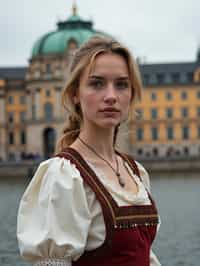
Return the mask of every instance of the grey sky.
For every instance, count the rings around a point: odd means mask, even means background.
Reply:
[[[194,0],[124,0],[77,0],[78,12],[81,17],[85,19],[92,19],[94,23],[94,28],[100,30],[107,32],[116,37],[130,48],[133,52],[135,56],[146,57],[147,62],[191,61],[195,60],[198,46],[200,43],[200,17],[199,13],[200,9],[200,0]],[[27,65],[34,42],[42,35],[48,32],[56,29],[56,22],[59,20],[64,20],[71,15],[72,0],[60,0],[56,1],[50,0],[7,0],[5,1],[1,0],[0,17],[0,34],[1,38],[0,45],[0,66],[20,66]]]

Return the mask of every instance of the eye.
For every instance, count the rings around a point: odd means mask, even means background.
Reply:
[[[127,81],[116,81],[115,86],[116,88],[121,90],[122,88],[122,90],[128,88],[129,86],[129,82]]]
[[[105,83],[103,80],[92,80],[89,82],[89,86],[90,86],[96,89],[100,89],[100,88],[104,87]]]

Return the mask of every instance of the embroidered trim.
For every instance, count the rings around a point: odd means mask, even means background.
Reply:
[[[153,218],[157,217],[157,214],[148,214],[146,215],[134,215],[124,216],[120,216],[116,217],[116,220],[128,219],[128,218],[132,219],[143,218],[150,217],[148,218]]]
[[[38,261],[33,265],[36,266],[71,266],[71,262],[69,262],[65,259],[59,259],[49,258],[45,258],[47,259],[43,259]]]

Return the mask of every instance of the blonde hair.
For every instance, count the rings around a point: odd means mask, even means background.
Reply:
[[[74,103],[74,97],[77,93],[79,87],[80,79],[83,73],[87,66],[89,66],[89,72],[91,69],[98,54],[112,53],[120,55],[124,58],[127,64],[129,73],[129,77],[132,91],[132,97],[130,105],[130,110],[131,110],[136,99],[140,99],[141,97],[142,84],[137,64],[128,49],[122,45],[117,41],[108,37],[99,36],[95,36],[91,38],[78,49],[74,55],[69,70],[69,76],[63,92],[62,99],[62,104],[66,110],[68,114],[68,120],[66,125],[63,131],[63,135],[58,142],[57,148],[57,152],[61,151],[73,143],[80,133],[80,129],[82,120],[82,116],[80,107]],[[115,129],[113,144],[115,144],[117,134],[118,130],[118,125]],[[132,117],[129,112],[128,121],[130,121]]]

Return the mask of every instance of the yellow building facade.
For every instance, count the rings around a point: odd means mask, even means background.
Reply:
[[[200,80],[198,64],[199,59],[197,55],[197,61],[193,63],[155,64],[141,66],[142,77],[145,85],[141,102],[136,104],[136,113],[134,116],[134,122],[131,126],[131,132],[130,137],[135,156],[148,157],[175,157],[196,156],[200,155]]]

